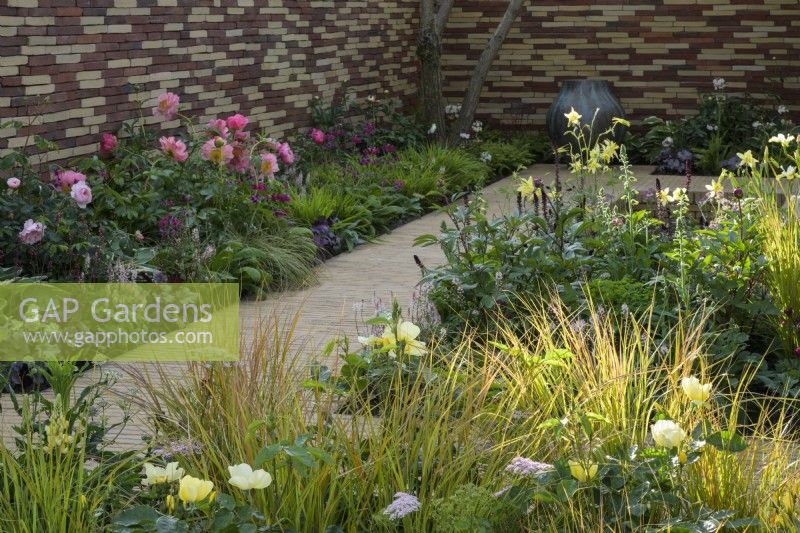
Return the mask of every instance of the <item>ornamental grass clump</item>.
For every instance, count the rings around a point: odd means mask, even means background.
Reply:
[[[797,444],[792,436],[788,405],[781,398],[770,398],[771,411],[753,417],[747,388],[752,370],[733,383],[718,375],[706,355],[705,310],[680,317],[675,327],[660,330],[651,312],[619,314],[591,306],[571,311],[554,295],[516,310],[527,320],[521,331],[497,322],[492,340],[466,335],[459,344],[444,346],[392,315],[387,362],[376,365],[370,354],[385,348],[372,341],[356,349],[345,342],[331,343],[323,353],[328,363],[339,351],[344,365],[315,366],[310,380],[302,364],[303,343],[293,335],[296,318],[281,322],[273,317],[256,325],[239,364],[189,364],[180,383],[171,379],[166,367],[158,367],[154,376],[137,373],[143,406],[157,440],[196,442],[200,452],[178,456],[179,467],[221,489],[233,486],[230,496],[216,496],[226,505],[249,505],[264,520],[247,518],[261,525],[314,532],[337,527],[345,531],[523,531],[685,528],[704,531],[724,526],[767,529],[798,522],[792,495],[800,488],[800,470],[791,457]],[[369,374],[390,371],[379,396],[364,396],[358,368]],[[421,350],[397,349],[401,341],[425,342]]]

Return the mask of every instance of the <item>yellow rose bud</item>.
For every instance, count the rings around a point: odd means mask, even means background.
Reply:
[[[174,496],[172,494],[168,494],[166,498],[166,508],[168,513],[171,514],[174,512],[175,508],[175,504],[176,504]]]

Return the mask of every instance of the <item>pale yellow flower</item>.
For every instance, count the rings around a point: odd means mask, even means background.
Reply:
[[[382,337],[387,344],[395,346],[402,342],[405,354],[416,355],[423,355],[425,345],[423,342],[416,340],[421,331],[419,327],[408,321],[401,321],[395,327],[387,326],[384,330]]]
[[[667,186],[667,188],[663,188],[657,191],[657,194],[656,194],[658,202],[663,205],[666,205],[672,202],[672,198],[670,195],[670,190]]]
[[[778,178],[784,178],[788,180],[793,180],[797,175],[797,168],[791,165],[785,167],[781,167],[782,172],[776,176]]]
[[[710,184],[705,185],[705,187],[708,191],[708,196],[713,199],[720,198],[724,192],[724,188],[722,182],[722,178],[716,180],[712,180]]]
[[[564,114],[568,121],[568,126],[573,127],[580,127],[580,119],[583,117],[573,108],[571,108],[570,112]]]
[[[536,188],[533,176],[521,180],[517,190],[525,199],[533,199],[536,195]]]
[[[687,192],[685,188],[676,188],[673,192],[671,196],[671,202],[681,202],[687,198]]]
[[[169,514],[173,513],[175,509],[175,500],[174,495],[170,494],[166,496],[166,509]]]
[[[686,439],[686,432],[677,424],[670,420],[657,420],[651,427],[651,432],[656,445],[666,448],[676,448]]]
[[[781,133],[777,135],[770,138],[769,141],[771,143],[775,143],[780,144],[784,147],[788,147],[788,145],[796,138],[792,135],[787,136]]]
[[[753,169],[758,162],[758,160],[753,155],[751,150],[747,150],[746,152],[742,153],[736,153],[740,160],[739,166],[747,166]]]
[[[698,378],[693,376],[691,377],[684,377],[681,381],[681,388],[688,398],[694,402],[703,403],[709,399],[711,391],[712,385],[711,383],[701,384]]]
[[[596,463],[583,463],[573,460],[569,460],[568,462],[571,475],[578,481],[585,482],[593,480],[596,476],[599,468]]]
[[[176,481],[182,478],[184,474],[184,469],[179,467],[179,462],[172,462],[163,467],[156,466],[149,463],[144,463],[145,473],[145,477],[142,481],[142,485],[154,485]]]
[[[619,148],[619,145],[610,139],[606,139],[603,144],[602,153],[602,159],[607,163],[611,162],[616,156]]]
[[[185,503],[193,503],[201,501],[209,497],[213,489],[213,482],[207,480],[203,480],[187,475],[180,480],[178,496]]]
[[[272,481],[272,476],[263,469],[253,470],[249,464],[244,463],[237,465],[227,467],[231,476],[228,482],[232,485],[242,490],[263,489],[269,486]]]

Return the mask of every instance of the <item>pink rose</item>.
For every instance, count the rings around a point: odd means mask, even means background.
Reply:
[[[79,208],[84,209],[86,208],[88,204],[92,202],[92,192],[89,186],[84,181],[80,181],[71,186],[71,196],[76,202]]]
[[[208,122],[208,127],[212,135],[227,138],[229,133],[226,121],[222,119],[214,119]]]
[[[242,115],[238,113],[227,118],[227,127],[231,130],[241,130],[245,128],[249,123],[249,119]]]
[[[202,148],[202,155],[203,159],[211,162],[219,166],[222,166],[230,162],[233,157],[233,147],[220,137],[215,137],[204,144]]]
[[[265,176],[267,176],[271,179],[273,179],[275,174],[279,170],[277,158],[275,154],[269,153],[263,153],[260,155],[261,161],[261,173]]]
[[[320,130],[315,128],[310,131],[310,136],[314,143],[320,145],[324,143],[325,139],[325,133]]]
[[[157,105],[153,110],[154,116],[161,116],[167,119],[171,119],[177,116],[180,99],[177,95],[171,92],[166,92],[159,96],[157,101]]]
[[[184,162],[188,157],[187,147],[184,142],[173,137],[161,137],[159,141],[161,146],[162,152],[168,157],[177,162]]]
[[[16,177],[12,177],[7,180],[7,186],[11,189],[18,189],[21,184],[21,180]]]
[[[45,225],[39,222],[35,222],[31,219],[27,219],[24,224],[23,229],[19,232],[18,236],[21,241],[26,244],[31,245],[38,243],[44,237]]]
[[[293,164],[295,160],[295,156],[289,144],[287,143],[279,143],[277,148],[277,152],[284,164],[289,165]]]
[[[106,156],[110,155],[114,151],[118,144],[118,140],[112,133],[106,132],[102,134],[99,151],[101,155]]]
[[[66,191],[76,183],[86,181],[86,176],[81,173],[69,170],[61,170],[55,172],[54,181],[56,185]]]

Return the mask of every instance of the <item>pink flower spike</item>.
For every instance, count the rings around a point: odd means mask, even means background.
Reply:
[[[21,184],[21,180],[16,177],[12,177],[7,180],[7,186],[11,189],[18,189]]]
[[[276,155],[271,153],[263,153],[260,155],[261,159],[261,173],[265,176],[269,177],[270,179],[274,179],[275,173],[277,173],[279,169]]]
[[[157,105],[153,110],[154,116],[160,116],[169,120],[177,116],[180,99],[177,95],[171,92],[166,92],[159,96],[157,101]]]
[[[25,244],[32,245],[38,243],[44,237],[45,225],[39,222],[35,222],[31,219],[29,219],[24,222],[23,228],[18,235],[19,239]]]
[[[218,136],[223,138],[227,138],[229,133],[227,124],[225,120],[221,119],[214,119],[208,122],[208,127],[213,136]]]
[[[310,131],[309,135],[314,143],[320,145],[324,143],[325,139],[325,133],[320,130],[315,128]]]
[[[277,148],[277,152],[284,164],[289,165],[293,164],[295,160],[295,156],[293,151],[288,143],[279,143]]]
[[[160,143],[162,152],[168,157],[172,159],[176,162],[184,162],[188,157],[187,147],[184,142],[173,137],[161,137],[159,141]]]
[[[92,192],[89,186],[84,181],[80,181],[71,186],[71,196],[76,202],[79,208],[84,209],[86,208],[88,204],[92,202]]]
[[[238,113],[227,118],[227,127],[231,130],[235,131],[244,129],[248,124],[250,119]]]
[[[118,145],[118,140],[116,136],[108,132],[103,133],[101,138],[99,151],[102,156],[108,156],[115,150]]]

